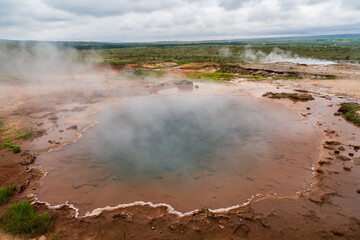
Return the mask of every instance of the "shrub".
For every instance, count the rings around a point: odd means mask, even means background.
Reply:
[[[0,188],[0,205],[7,203],[13,195],[15,190],[16,190],[16,186],[14,185],[9,186]]]
[[[14,138],[17,139],[26,139],[30,137],[31,137],[32,133],[28,131],[25,131],[20,133]]]
[[[35,213],[30,203],[26,201],[24,202],[16,203],[6,209],[4,214],[0,218],[0,225],[2,229],[6,232],[14,235],[19,234],[24,235],[30,237],[37,235],[43,234],[47,232],[52,230],[54,225],[51,215],[47,213],[40,215]]]

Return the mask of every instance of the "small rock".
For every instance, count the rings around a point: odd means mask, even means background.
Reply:
[[[346,171],[351,171],[351,167],[349,166],[343,166],[343,169]]]
[[[359,195],[360,193],[360,189],[357,189],[356,191]]]
[[[200,87],[197,85],[195,85],[195,88],[198,89]]]
[[[336,150],[335,149],[334,154],[340,154],[340,151]]]
[[[327,140],[326,139],[325,144],[330,145],[341,145],[341,143],[339,141],[335,140]]]
[[[311,108],[310,107],[306,107],[306,110],[311,110]]]
[[[323,148],[331,150],[335,150],[336,149],[332,146],[327,145],[323,145]]]
[[[320,165],[325,165],[323,164],[330,165],[331,163],[331,162],[326,160],[319,160],[318,163]]]
[[[345,148],[342,146],[341,145],[338,149],[338,150],[343,151],[345,151]]]
[[[224,229],[226,227],[222,225],[219,225],[220,230],[221,229]]]
[[[46,240],[47,239],[44,235],[42,236],[37,240]]]
[[[32,199],[34,196],[34,194],[29,194],[27,195],[26,196],[27,199]]]
[[[338,154],[337,159],[344,161],[349,161],[352,159],[350,157],[343,155],[339,155]]]
[[[352,157],[354,156],[354,153],[348,153],[349,156]]]
[[[126,221],[131,222],[133,222],[134,218],[134,215],[132,214],[127,214],[126,217]]]
[[[329,107],[330,107],[334,106],[331,104],[326,105]]]
[[[155,230],[155,227],[153,226],[150,228],[153,230]]]
[[[77,125],[74,125],[70,126],[67,128],[65,129],[68,130],[78,130],[78,129]]]
[[[323,173],[324,172],[323,169],[322,169],[318,167],[314,170],[319,173]]]

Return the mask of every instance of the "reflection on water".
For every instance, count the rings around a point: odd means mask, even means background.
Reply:
[[[311,163],[316,157],[317,138],[315,128],[305,120],[299,120],[296,113],[271,105],[254,102],[250,103],[247,98],[192,96],[166,97],[165,96],[129,99],[107,105],[104,110],[92,117],[98,122],[94,128],[89,129],[79,141],[60,150],[43,155],[39,160],[44,169],[50,174],[43,179],[44,185],[38,192],[39,198],[54,204],[61,203],[70,200],[83,210],[143,200],[156,203],[163,202],[170,204],[180,211],[187,211],[205,206],[215,208],[224,207],[242,203],[251,195],[259,192],[266,193],[273,191],[287,193],[296,192],[308,179],[310,173],[303,169],[311,167]]]

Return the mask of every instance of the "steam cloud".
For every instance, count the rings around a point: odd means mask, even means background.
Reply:
[[[9,45],[0,43],[0,71],[13,77],[19,78],[23,80],[38,81],[46,81],[55,76],[61,76],[74,77],[78,74],[90,71],[96,57],[94,54],[90,54],[85,58],[80,55],[77,50],[68,48],[64,49],[60,49],[52,44],[44,43],[40,43],[30,47],[22,45],[18,46]]]
[[[277,48],[275,48],[268,54],[267,54],[260,50],[256,51],[250,48],[252,47],[248,46],[247,46],[242,54],[240,54],[241,59],[245,61],[246,62],[254,63],[255,62],[265,63],[278,62],[289,62],[303,64],[320,64],[325,65],[329,64],[333,64],[335,63],[331,61],[300,57],[296,54],[294,54],[289,51],[285,51],[281,49]]]

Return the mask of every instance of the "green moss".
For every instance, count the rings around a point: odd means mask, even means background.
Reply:
[[[192,62],[190,61],[179,61],[175,63],[179,64],[177,65],[182,65],[189,64]]]
[[[327,75],[326,74],[325,79],[330,79],[328,80],[335,79],[336,79],[336,76],[334,75]]]
[[[9,186],[0,188],[0,205],[7,203],[13,195],[16,189],[16,186],[14,185]]]
[[[20,153],[21,151],[21,150],[20,146],[16,145],[12,145],[11,148],[14,153]]]
[[[32,133],[28,131],[23,131],[25,132],[21,132],[14,138],[17,139],[27,139],[31,137]]]
[[[258,75],[239,75],[240,78],[246,78],[250,80],[251,81],[260,81],[268,79],[264,76]]]
[[[189,66],[187,67],[182,67],[182,69],[191,70],[199,70],[203,68],[203,66]]]
[[[360,114],[358,113],[360,110],[360,104],[356,103],[344,103],[346,102],[340,104],[342,105],[338,111],[342,114],[344,118],[358,126],[360,126]]]
[[[144,70],[136,69],[132,71],[133,75],[134,76],[130,76],[130,78],[146,78],[150,77],[159,78],[164,76],[165,74],[165,72],[161,70]]]
[[[32,237],[38,235],[43,234],[52,230],[54,225],[52,218],[49,214],[46,213],[42,215],[36,214],[33,209],[29,202],[24,202],[16,203],[11,206],[5,210],[4,214],[0,218],[0,225],[2,229],[6,232],[14,235],[17,234],[24,235],[28,237]]]
[[[17,153],[21,152],[20,146],[15,144],[15,143],[11,141],[13,140],[10,138],[6,138],[4,142],[2,143],[0,143],[1,144],[0,146],[0,150],[3,149],[9,148],[7,149],[14,151],[12,152]]]
[[[217,73],[199,73],[187,74],[186,77],[193,79],[201,79],[205,80],[207,79],[214,80],[218,80],[229,81],[232,79],[238,78],[239,76],[235,74],[229,73],[221,73],[215,72]]]

